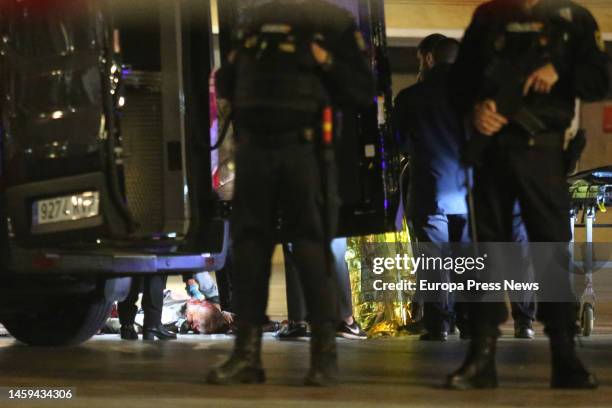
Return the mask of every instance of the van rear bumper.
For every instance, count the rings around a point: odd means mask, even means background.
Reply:
[[[12,274],[60,274],[97,276],[108,275],[122,276],[144,274],[177,274],[198,271],[215,271],[221,269],[225,262],[225,254],[180,254],[164,255],[125,253],[79,253],[74,251],[66,252],[47,250],[34,250],[29,249],[13,251],[7,270],[3,271]]]
[[[3,261],[3,267],[0,271],[0,275],[24,275],[28,274],[98,276],[124,276],[144,274],[177,274],[200,271],[217,271],[224,267],[230,244],[229,233],[229,224],[226,220],[224,224],[223,241],[219,253],[168,252],[164,253],[141,250],[130,250],[114,248],[102,248],[93,250],[63,249],[28,248],[12,246],[9,254]]]

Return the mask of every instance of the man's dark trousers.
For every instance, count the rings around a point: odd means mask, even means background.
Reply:
[[[157,327],[161,322],[163,306],[163,293],[166,286],[167,276],[155,275],[154,276],[138,277],[133,277],[130,291],[126,299],[118,304],[118,312],[121,325],[126,326],[133,325],[138,309],[136,303],[141,292],[143,293],[142,300],[142,306],[144,313],[144,327]]]
[[[449,215],[435,214],[432,215],[418,215],[411,217],[411,233],[417,244],[413,246],[416,251],[415,256],[425,255],[431,257],[444,257],[451,256],[449,243],[470,243],[467,214],[453,214]],[[423,320],[425,329],[430,333],[449,332],[450,325],[455,316],[455,302],[453,294],[446,291],[429,291],[425,293],[421,292],[424,310]],[[417,272],[417,281],[424,280],[441,283],[452,281],[451,272],[446,270],[424,271],[420,269]],[[418,243],[425,243],[419,247]],[[461,319],[457,322],[461,326]]]
[[[345,256],[347,245],[347,240],[343,238],[332,240],[332,251],[334,263],[333,272],[335,275],[338,291],[338,321],[340,321],[353,316],[352,292],[348,266],[345,260]],[[285,264],[286,292],[287,299],[288,319],[291,321],[301,321],[305,320],[307,313],[306,304],[300,280],[300,274],[294,258],[293,247],[291,244],[284,244],[283,249]]]
[[[412,218],[411,227],[412,235],[418,242],[429,243],[453,243],[458,244],[471,242],[469,231],[468,216],[464,214],[444,215],[438,214],[417,216]],[[443,291],[430,292],[426,295],[420,294],[425,300],[423,321],[425,329],[430,332],[449,331],[451,322],[456,322],[460,330],[467,329],[467,310],[465,305],[456,303],[453,294]],[[528,240],[527,232],[520,213],[514,208],[512,223],[512,242],[518,242],[526,244],[521,247],[521,272],[516,277],[522,282],[533,282],[533,269],[529,266]],[[516,324],[530,324],[535,318],[535,300],[532,293],[526,291],[520,299],[515,299],[511,303],[512,317]],[[425,279],[438,282],[451,282],[453,278],[448,271],[436,271],[433,276],[431,271],[425,272],[421,271],[417,272],[417,280]],[[460,255],[441,252],[429,256],[439,256]],[[441,250],[451,250],[449,246],[441,245]],[[435,249],[433,245],[427,245],[426,248]],[[419,251],[415,256],[421,255]]]

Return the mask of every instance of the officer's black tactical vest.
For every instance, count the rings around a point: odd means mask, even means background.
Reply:
[[[295,116],[313,117],[320,112],[326,97],[326,92],[310,49],[312,41],[316,41],[315,34],[297,31],[290,24],[265,24],[253,31],[242,36],[236,62],[235,92],[233,98],[234,108],[242,113],[242,117],[253,120],[270,122],[270,117],[287,114]],[[259,113],[256,115],[243,115],[249,111]],[[258,127],[259,123],[254,123],[253,127]]]
[[[529,75],[536,69],[551,61],[563,59],[567,50],[567,44],[572,34],[570,22],[563,20],[562,10],[570,5],[569,1],[559,0],[546,2],[538,15],[523,18],[508,22],[488,39],[486,48],[489,54],[487,58],[490,62],[485,71],[485,81],[481,97],[494,99],[497,103],[500,112],[526,129],[529,133],[546,131],[547,123],[558,121],[565,124],[574,112],[549,105],[547,97],[531,94],[528,98],[523,97],[523,87]]]

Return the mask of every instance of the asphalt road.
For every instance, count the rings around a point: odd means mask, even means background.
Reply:
[[[553,391],[548,388],[549,372],[548,342],[540,332],[534,341],[516,340],[507,335],[501,340],[499,348],[499,372],[501,388],[491,391],[448,391],[440,388],[444,375],[460,364],[466,343],[454,338],[445,343],[423,343],[413,337],[378,339],[362,341],[340,340],[341,385],[334,388],[309,388],[301,386],[301,380],[308,366],[308,343],[304,341],[281,342],[271,337],[265,339],[263,357],[268,376],[267,385],[223,387],[206,385],[204,379],[207,369],[222,361],[231,347],[231,337],[184,335],[176,342],[123,342],[113,335],[98,336],[81,346],[68,348],[33,348],[21,345],[8,338],[0,339],[0,387],[4,387],[0,399],[0,407],[45,406],[76,407],[272,407],[325,407],[512,406],[612,406],[612,335],[600,333],[584,340],[580,353],[599,376],[603,387],[595,391]],[[49,387],[72,388],[75,394],[72,400],[36,402],[6,400],[7,389],[15,387]]]

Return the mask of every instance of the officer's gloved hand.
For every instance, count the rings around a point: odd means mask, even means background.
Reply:
[[[201,293],[197,284],[190,284],[187,290],[189,295],[193,298],[199,301],[201,301],[205,299],[204,295]]]

